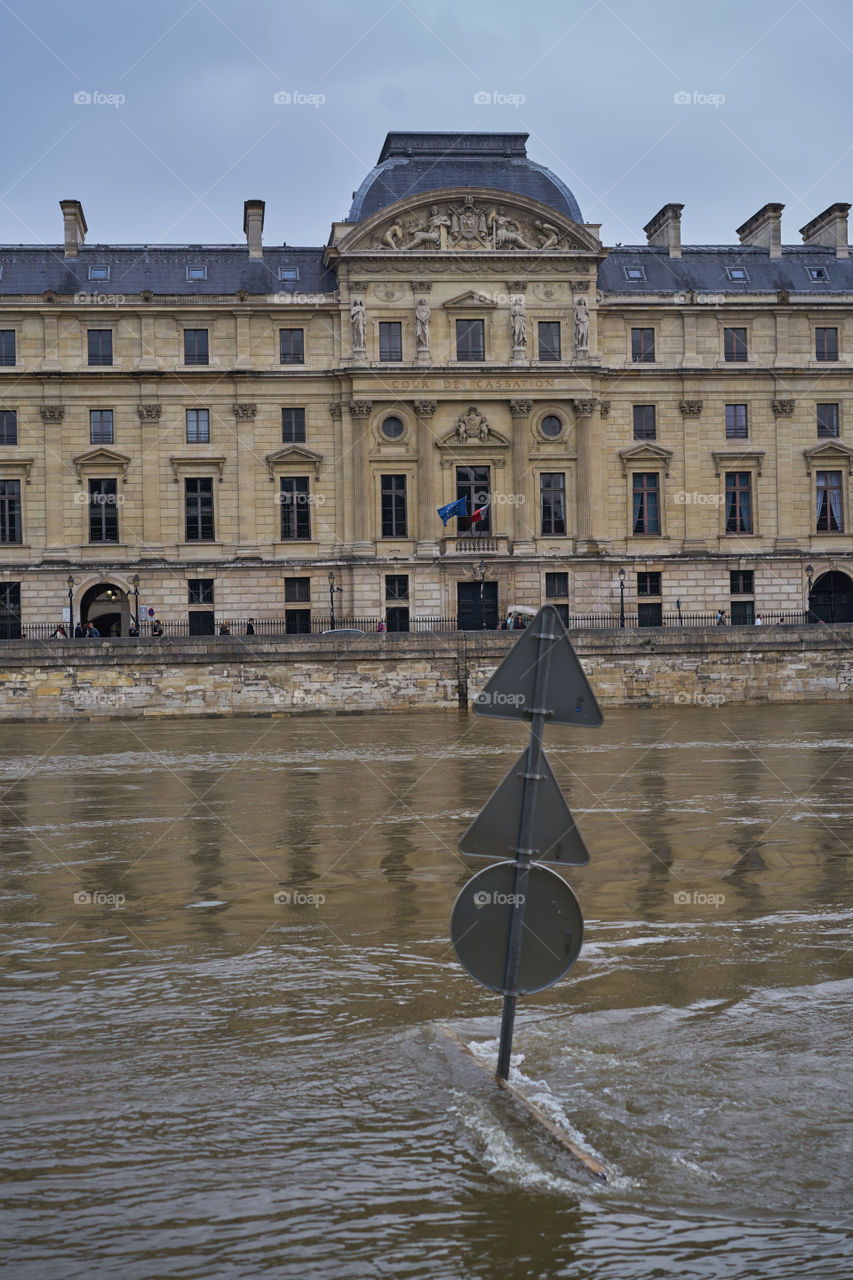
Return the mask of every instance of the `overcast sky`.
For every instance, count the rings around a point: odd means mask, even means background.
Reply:
[[[734,228],[768,201],[784,201],[783,241],[800,243],[799,227],[835,200],[853,201],[853,8],[847,0],[434,0],[250,0],[76,0],[0,0],[5,127],[0,178],[0,242],[61,242],[60,198],[80,198],[89,227],[88,243],[242,243],[242,202],[247,198],[266,199],[266,242],[323,245],[332,221],[346,218],[353,191],[376,161],[387,131],[527,131],[529,157],[551,168],[573,189],[586,221],[602,223],[605,243],[645,243],[641,227],[665,202],[683,202],[685,243],[734,243]]]

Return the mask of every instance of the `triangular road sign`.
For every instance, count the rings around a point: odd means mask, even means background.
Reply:
[[[578,725],[597,727],[603,722],[602,714],[561,620],[553,605],[545,605],[531,622],[482,690],[472,701],[475,714],[500,718],[529,719],[533,710],[548,710],[547,723]],[[542,708],[536,708],[534,696],[541,645],[550,657],[547,683],[542,698]],[[540,634],[547,634],[550,639],[540,640]]]
[[[514,858],[518,839],[524,787],[524,776],[528,771],[529,746],[507,774],[459,841],[459,852],[477,857]],[[546,757],[541,753],[540,780],[536,783],[535,794],[534,826],[531,842],[533,848],[532,861],[565,865],[582,866],[588,863],[589,855]]]

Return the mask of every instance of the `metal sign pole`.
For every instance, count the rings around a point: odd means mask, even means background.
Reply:
[[[532,857],[536,851],[532,846],[538,795],[537,786],[543,778],[543,728],[548,711],[543,705],[548,685],[551,645],[556,637],[552,631],[550,611],[544,610],[538,617],[538,654],[533,705],[529,710],[531,720],[526,772],[523,776],[523,793],[515,861],[514,897],[508,938],[500,1041],[496,1077],[501,1080],[508,1081],[518,988],[518,982],[528,877]]]

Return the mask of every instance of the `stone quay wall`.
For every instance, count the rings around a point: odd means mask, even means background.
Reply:
[[[186,640],[93,640],[3,643],[0,653],[0,720],[25,721],[188,716],[278,715],[466,708],[517,637],[510,632],[436,634],[373,634],[362,637],[217,637]],[[843,700],[853,697],[853,627],[816,625],[806,627],[678,628],[573,633],[572,640],[601,706],[663,706]]]

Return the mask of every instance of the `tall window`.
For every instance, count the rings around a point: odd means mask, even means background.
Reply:
[[[280,364],[304,364],[304,331],[301,327],[297,329],[280,329],[279,333],[280,347]]]
[[[655,332],[653,328],[631,328],[632,362],[655,362]]]
[[[538,322],[538,345],[540,361],[561,361],[561,331],[560,322]]]
[[[5,445],[16,445],[18,442],[17,429],[17,412],[14,410],[4,410],[0,412],[0,444]]]
[[[817,408],[817,437],[839,437],[839,407],[837,403],[818,403]]]
[[[0,543],[21,543],[22,539],[21,526],[21,507],[20,480],[0,480]]]
[[[816,475],[817,487],[817,517],[816,528],[818,532],[843,532],[844,526],[842,503],[842,471],[818,471]]]
[[[743,328],[724,328],[724,360],[738,362],[747,360],[747,329]]]
[[[281,523],[281,540],[310,540],[311,535],[310,522],[310,494],[308,477],[282,477],[280,483]]]
[[[402,322],[379,322],[379,356],[381,362],[397,362],[402,361]]]
[[[726,521],[726,533],[749,534],[753,532],[751,489],[751,476],[749,472],[732,472],[725,475]]]
[[[16,351],[15,330],[0,330],[0,365],[14,365],[16,362]]]
[[[657,473],[635,473],[633,477],[633,534],[660,535],[660,516],[659,477]]]
[[[489,466],[457,466],[456,471],[456,500],[464,497],[467,501],[468,516],[457,518],[457,531],[461,534],[474,530],[479,533],[491,533],[491,518],[490,471]],[[483,519],[472,524],[470,517],[479,509],[484,511]]]
[[[540,478],[540,497],[541,529],[542,535],[566,535],[565,473],[541,473]]]
[[[725,430],[726,438],[747,438],[748,432],[747,404],[725,404]]]
[[[481,319],[456,320],[456,355],[458,361],[483,361],[485,357],[485,322]]]
[[[754,570],[730,570],[730,594],[735,595],[750,595],[754,594]]]
[[[208,329],[184,329],[184,364],[189,365],[207,365],[209,361],[208,340]]]
[[[117,498],[117,481],[113,479],[90,479],[88,483],[89,503],[89,543],[115,543],[119,542]]]
[[[103,365],[110,367],[113,363],[112,330],[90,329],[88,333],[88,365],[93,366]]]
[[[656,405],[645,404],[633,405],[633,434],[635,439],[644,440],[654,440],[656,436]]]
[[[19,582],[0,583],[0,639],[16,639],[21,637],[21,591]]]
[[[186,414],[186,437],[187,443],[209,443],[210,439],[209,409],[187,409]]]
[[[282,443],[304,443],[306,439],[306,432],[305,411],[304,407],[294,408],[282,408]]]
[[[827,328],[819,327],[815,329],[816,360],[824,362],[838,360],[838,328]]]
[[[114,442],[113,410],[90,410],[90,442],[94,444],[101,443],[106,443],[110,444]]]
[[[382,537],[407,537],[406,475],[398,474],[381,475],[381,519]]]
[[[206,579],[188,579],[188,605],[214,605],[214,579],[204,578]]]
[[[637,597],[657,597],[661,595],[662,574],[658,571],[641,571],[637,573]]]
[[[214,541],[213,481],[211,477],[185,478],[185,509],[186,541]]]

